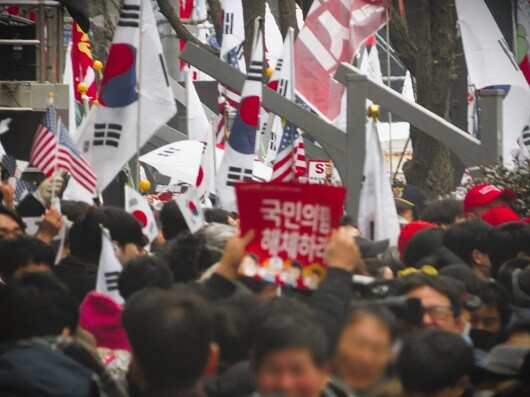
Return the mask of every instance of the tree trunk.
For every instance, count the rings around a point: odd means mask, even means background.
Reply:
[[[297,36],[299,31],[298,26],[296,15],[296,4],[295,0],[278,0],[279,12],[279,25],[281,33],[284,39],[290,26],[294,29],[295,37]]]
[[[451,83],[456,78],[455,51],[457,39],[456,24],[456,12],[453,0],[414,0],[414,4],[409,2],[406,15],[410,16],[408,25],[396,12],[393,13],[390,25],[391,38],[400,58],[416,79],[417,93],[417,103],[449,121]],[[450,150],[440,142],[428,136],[417,128],[411,128],[411,137],[414,157],[403,166],[407,183],[420,187],[430,197],[444,196],[453,189],[453,171],[450,159]]]
[[[213,24],[217,40],[220,46],[221,45],[222,35],[222,10],[221,5],[219,0],[207,0],[208,5],[209,9],[209,13]]]
[[[243,9],[245,25],[245,34],[244,51],[247,67],[249,66],[252,48],[252,44],[254,33],[254,22],[256,18],[260,16],[264,18],[265,12],[265,0],[243,0]]]

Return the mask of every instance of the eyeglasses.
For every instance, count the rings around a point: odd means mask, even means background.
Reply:
[[[436,305],[438,306],[424,307],[423,306],[424,313],[426,313],[430,315],[433,320],[438,321],[446,321],[453,317],[453,311],[451,307],[449,306]]]

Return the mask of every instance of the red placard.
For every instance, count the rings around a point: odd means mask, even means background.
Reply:
[[[235,185],[242,234],[252,229],[256,231],[256,235],[247,248],[248,255],[244,259],[240,268],[241,274],[266,281],[303,289],[314,289],[325,276],[326,268],[323,258],[324,250],[329,240],[332,229],[339,227],[346,191],[343,187],[294,183],[268,183],[248,182]]]

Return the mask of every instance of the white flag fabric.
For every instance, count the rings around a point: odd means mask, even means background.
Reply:
[[[0,136],[9,130],[9,125],[12,120],[11,118],[8,118],[0,120]],[[3,157],[6,153],[4,148],[1,142],[0,143],[0,162],[3,158]]]
[[[68,85],[68,93],[69,97],[68,106],[68,130],[71,136],[74,137],[76,136],[76,114],[75,93],[73,69],[72,58],[71,51],[72,53],[72,42],[70,42],[67,48],[65,59],[65,66],[63,74],[63,83]]]
[[[409,71],[407,70],[404,81],[403,85],[402,92],[403,97],[412,102],[415,102],[415,98],[413,85],[411,75]]]
[[[119,277],[123,268],[116,255],[109,231],[106,229],[102,228],[101,236],[102,240],[100,257],[99,261],[96,285],[96,291],[109,296],[115,300],[118,304],[123,304],[124,300],[119,293],[118,286]]]
[[[202,203],[207,203],[209,202],[208,198],[210,194],[215,194],[215,185],[216,163],[215,153],[216,139],[213,131],[210,127],[207,138],[204,145],[201,161],[197,177],[197,181],[196,184],[198,197]]]
[[[280,56],[282,49],[283,43],[282,36],[275,19],[271,11],[268,3],[266,1],[265,6],[265,48],[266,53],[265,55],[268,63],[271,68],[275,68],[277,62]]]
[[[370,121],[367,123],[366,136],[366,155],[364,167],[364,181],[361,191],[359,208],[358,223],[359,229],[363,237],[372,238],[377,241],[379,240],[390,239],[390,246],[396,246],[398,237],[400,232],[400,228],[389,177],[386,171],[385,160],[383,156],[380,143],[377,123]]]
[[[91,193],[78,182],[73,178],[69,178],[65,189],[62,196],[64,200],[80,201],[86,203],[90,205],[94,205],[94,195]]]
[[[125,184],[125,210],[136,218],[141,223],[143,234],[152,242],[158,237],[158,229],[155,217],[152,210],[149,205],[146,198],[129,186]]]
[[[491,13],[483,0],[455,0],[460,31],[462,38],[468,72],[471,82],[477,89],[496,88],[504,91],[503,110],[503,145],[502,152],[504,165],[510,168],[513,164],[513,154],[519,152],[518,140],[522,137],[523,132],[530,124],[530,88]]]
[[[222,40],[220,52],[221,59],[226,60],[233,66],[233,61],[228,59],[230,52],[235,49],[230,56],[235,56],[237,57],[236,61],[239,67],[239,71],[246,72],[246,65],[243,53],[242,46],[245,39],[245,23],[243,15],[243,11],[242,0],[221,0],[221,6],[223,11],[222,36]]]
[[[290,100],[294,100],[294,31],[291,27],[287,33],[281,53],[272,75],[268,83],[268,87]],[[283,128],[281,122],[281,118],[269,112],[267,120],[264,124],[263,129],[263,133],[264,141],[268,143],[267,153],[265,157],[265,163],[270,166],[276,157],[278,148],[283,132]]]
[[[229,211],[237,211],[237,206],[234,185],[239,182],[246,181],[252,179],[255,151],[256,134],[258,126],[262,91],[262,75],[264,51],[263,21],[260,17],[255,20],[255,30],[251,60],[248,74],[242,90],[241,99],[229,138],[225,147],[225,153],[217,177],[216,184],[217,192],[222,208]]]
[[[192,79],[192,73],[188,70],[186,77],[186,98],[187,122],[188,138],[192,140],[198,140],[205,141],[210,134],[211,125],[205,112]]]
[[[178,206],[191,232],[191,233],[195,233],[201,229],[205,226],[204,214],[202,209],[200,205],[200,201],[195,187],[189,187],[189,189],[184,193],[178,196],[174,199]]]
[[[125,0],[122,6],[118,23],[108,57],[100,90],[99,105],[91,116],[90,122],[80,139],[85,156],[94,169],[98,177],[98,190],[103,190],[119,172],[124,164],[145,144],[152,135],[176,113],[176,106],[168,80],[167,71],[156,23],[149,0]]]

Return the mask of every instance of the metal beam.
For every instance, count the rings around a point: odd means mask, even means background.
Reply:
[[[288,120],[299,127],[318,141],[326,150],[335,162],[346,146],[346,134],[342,131],[321,119],[316,115],[306,111],[296,104],[277,93],[264,86],[262,102],[263,106],[267,108],[275,114]],[[216,80],[239,91],[242,90],[246,75],[237,71],[214,55],[197,47],[191,43],[188,43],[185,48],[180,58],[206,73]]]
[[[481,156],[479,164],[492,165],[502,163],[502,149],[503,143],[502,139],[503,115],[502,107],[503,101],[503,91],[496,89],[490,89],[488,90],[481,90],[480,96],[479,126],[481,146]]]
[[[367,97],[382,107],[404,119],[430,136],[442,142],[458,155],[467,166],[480,164],[481,160],[481,154],[480,141],[462,130],[458,128],[439,116],[417,104],[406,99],[400,94],[388,87],[380,85],[368,79],[367,84]],[[347,76],[352,74],[355,75],[363,75],[360,70],[346,63],[342,63],[339,67],[335,75],[335,79],[347,86]]]

